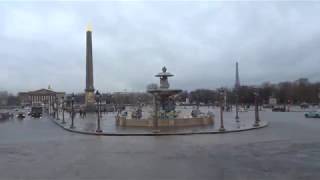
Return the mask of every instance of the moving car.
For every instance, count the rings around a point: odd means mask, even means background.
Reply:
[[[26,118],[25,117],[25,114],[23,112],[19,112],[17,116],[17,118],[22,119]]]
[[[32,117],[36,118],[40,118],[42,115],[42,107],[40,106],[33,106],[31,109],[31,113],[30,113]]]
[[[318,111],[313,111],[307,112],[304,114],[306,118],[320,118],[320,110],[316,110]]]

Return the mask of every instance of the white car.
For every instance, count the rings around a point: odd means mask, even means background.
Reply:
[[[320,110],[315,110],[317,111],[313,111],[307,112],[304,114],[306,118],[320,118]]]

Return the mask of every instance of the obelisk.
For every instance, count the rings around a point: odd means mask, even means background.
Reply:
[[[92,28],[89,26],[88,25],[86,32],[86,79],[85,98],[86,111],[91,111],[95,109],[95,102],[93,80],[93,65],[92,46]]]

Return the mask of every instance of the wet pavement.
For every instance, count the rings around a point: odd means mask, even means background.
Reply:
[[[68,132],[59,127],[48,118],[34,119],[28,117],[23,120],[11,119],[0,122],[0,179],[140,179],[208,179],[265,180],[269,179],[278,180],[288,179],[292,180],[299,179],[320,179],[320,141],[319,137],[320,125],[320,119],[305,119],[302,112],[275,112],[263,111],[260,118],[269,120],[269,127],[256,130],[235,133],[181,136],[91,136]]]

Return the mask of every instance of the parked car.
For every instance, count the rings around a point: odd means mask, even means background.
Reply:
[[[304,114],[306,118],[320,118],[320,110],[316,110],[318,111],[313,111],[307,112]]]
[[[7,112],[0,112],[0,120],[4,120],[9,118],[10,116],[11,115]]]
[[[272,108],[272,111],[275,112],[285,112],[286,110],[285,106],[276,106]]]
[[[309,108],[309,104],[305,103],[301,103],[300,106],[302,109]]]
[[[240,107],[238,111],[241,112],[248,112],[248,109],[244,108],[242,108]]]
[[[274,105],[270,104],[265,104],[264,103],[263,108],[272,108],[270,109],[274,108]]]

